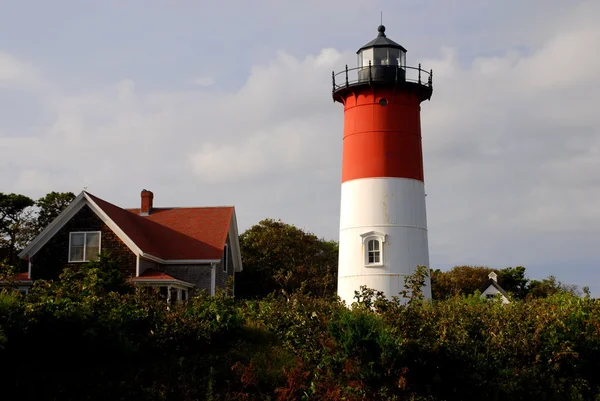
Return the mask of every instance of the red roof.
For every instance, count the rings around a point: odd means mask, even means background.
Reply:
[[[146,281],[153,280],[158,280],[156,281],[165,280],[179,280],[163,272],[157,271],[153,269],[147,269],[143,274],[138,277],[134,278],[132,278],[133,281],[140,280]]]
[[[24,273],[20,273],[14,276],[13,279],[15,281],[28,281],[30,280],[28,272],[22,272]]]
[[[165,260],[194,260],[221,259],[229,230],[234,208],[230,207],[167,208],[153,208],[149,216],[139,216],[139,209],[123,209],[90,194],[86,193],[108,216],[143,252]]]

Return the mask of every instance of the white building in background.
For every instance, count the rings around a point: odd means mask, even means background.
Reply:
[[[488,282],[482,287],[481,298],[492,299],[500,295],[502,299],[502,304],[508,304],[509,302],[508,295],[504,289],[498,284],[497,279],[497,275],[495,272],[491,272],[488,276],[489,278]]]

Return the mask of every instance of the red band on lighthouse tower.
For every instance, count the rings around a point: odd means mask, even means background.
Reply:
[[[360,178],[387,177],[410,178],[423,181],[423,167],[420,122],[420,100],[415,94],[387,89],[373,90],[366,88],[345,98],[342,182]]]

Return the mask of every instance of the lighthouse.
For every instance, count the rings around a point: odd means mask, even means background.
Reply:
[[[421,69],[421,65],[410,67],[406,65],[406,48],[386,37],[385,27],[381,24],[376,38],[357,50],[358,65],[333,74],[333,100],[344,105],[344,120],[338,273],[338,294],[348,305],[354,301],[354,293],[364,286],[383,292],[386,297],[398,296],[404,288],[404,279],[420,265],[429,266],[428,244],[420,117],[420,104],[432,96],[432,73]],[[423,292],[426,298],[432,297],[428,278]]]

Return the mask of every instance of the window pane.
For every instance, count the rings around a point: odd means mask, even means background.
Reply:
[[[387,52],[387,48],[375,48],[374,50],[373,65],[388,65],[388,61],[387,56],[388,58]]]
[[[96,259],[99,253],[100,237],[99,233],[86,233],[86,245],[85,260],[88,261]]]
[[[85,255],[86,261],[96,260],[99,254],[99,248],[95,247],[89,247],[86,249],[86,253]]]
[[[400,52],[399,63],[400,67],[404,67],[406,63],[406,53],[401,51]]]
[[[94,247],[99,248],[100,238],[100,237],[99,233],[86,233],[86,245],[89,247]]]
[[[74,246],[82,246],[84,245],[84,241],[85,235],[84,233],[72,233],[71,236],[71,245]]]
[[[368,67],[369,65],[369,61],[372,61],[373,55],[373,50],[371,47],[370,49],[366,49],[361,52],[362,54],[362,66],[364,67]]]
[[[400,51],[399,49],[389,48],[389,59],[390,65],[399,65],[400,61],[399,59],[400,57]]]
[[[83,246],[74,246],[72,245],[70,249],[70,253],[69,258],[70,261],[83,261]]]
[[[379,252],[375,252],[377,253],[374,253],[373,257],[374,261],[373,263],[380,263],[380,256]]]
[[[379,242],[380,241],[376,240],[371,241],[373,242],[373,250],[378,251],[379,249]]]

